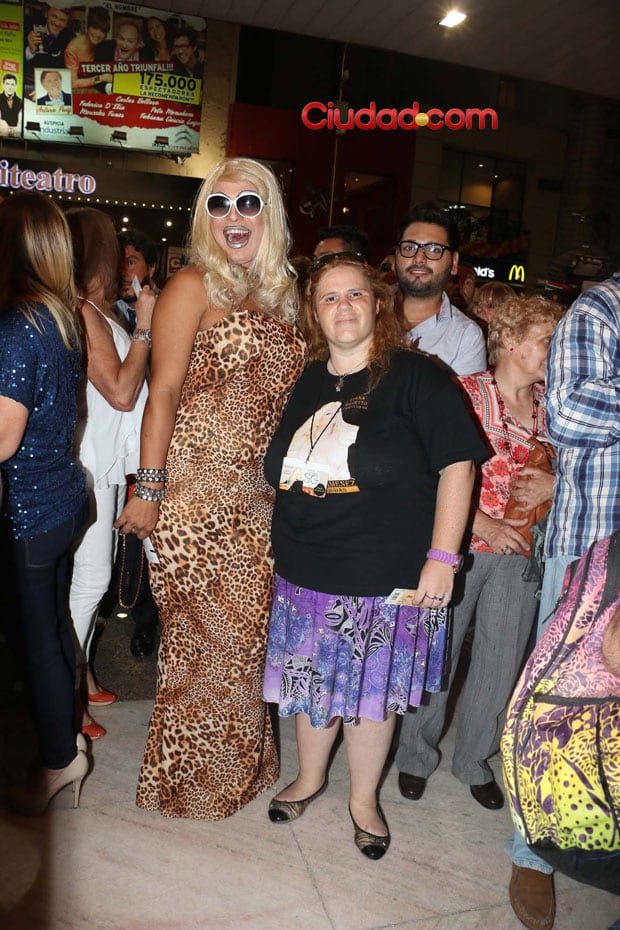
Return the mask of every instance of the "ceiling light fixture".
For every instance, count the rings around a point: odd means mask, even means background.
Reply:
[[[457,10],[450,10],[440,22],[439,24],[448,28],[452,28],[462,23],[467,18],[466,14],[462,13]]]

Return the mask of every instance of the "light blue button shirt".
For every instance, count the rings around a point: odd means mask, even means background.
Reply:
[[[485,339],[481,328],[472,320],[450,303],[448,296],[444,291],[439,312],[412,328],[406,335],[406,339],[415,344],[418,349],[428,355],[440,360],[458,375],[473,374],[487,369],[487,363]]]

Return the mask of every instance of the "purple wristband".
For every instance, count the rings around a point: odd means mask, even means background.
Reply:
[[[454,554],[443,550],[430,548],[426,554],[426,559],[431,559],[451,566],[455,573],[459,571],[463,563],[463,556],[460,554]]]

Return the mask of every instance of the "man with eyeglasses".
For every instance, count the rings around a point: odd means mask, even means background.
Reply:
[[[175,74],[196,78],[203,78],[204,63],[200,60],[197,49],[198,45],[197,33],[190,27],[177,31],[172,40],[171,57],[174,64]]]
[[[445,289],[450,276],[457,273],[459,258],[459,232],[453,217],[434,203],[427,202],[416,205],[405,218],[399,229],[396,252],[396,270],[400,298],[396,306],[408,341],[413,342],[419,350],[435,358],[459,375],[474,373],[486,369],[486,350],[484,336],[479,326],[451,303]]]

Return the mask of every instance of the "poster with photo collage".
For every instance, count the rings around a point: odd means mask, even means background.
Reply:
[[[15,54],[20,95],[23,104],[22,121],[17,133],[25,139],[154,151],[182,156],[198,152],[204,68],[205,19],[140,6],[103,0],[74,6],[59,0],[57,6],[26,0],[14,29],[4,8],[12,4],[0,4],[4,14],[1,30],[3,40],[9,32],[18,33],[22,55]],[[2,46],[4,75],[12,61],[6,40]],[[9,50],[18,53],[15,40]]]

